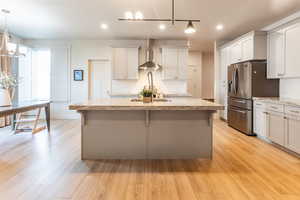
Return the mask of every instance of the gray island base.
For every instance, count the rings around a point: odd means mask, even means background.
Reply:
[[[170,102],[156,102],[148,104],[144,104],[140,102],[132,102],[128,99],[102,100],[80,104],[70,105],[70,109],[75,110],[81,113],[82,159],[86,160],[111,159],[197,159],[199,158],[212,159],[212,137],[213,113],[217,110],[223,109],[223,106],[198,99],[190,98],[185,99],[174,99]]]

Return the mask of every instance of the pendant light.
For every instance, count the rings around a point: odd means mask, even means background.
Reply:
[[[3,13],[4,17],[4,31],[2,35],[1,43],[0,54],[1,57],[18,57],[25,56],[25,54],[20,53],[19,47],[19,43],[17,43],[15,51],[10,51],[8,45],[10,37],[9,35],[8,28],[7,17],[10,12],[9,10],[2,9],[1,12]]]
[[[2,35],[1,44],[0,52],[0,56],[11,56],[11,52],[10,54],[8,47],[9,37],[7,25],[7,16],[10,12],[10,11],[3,9],[1,10],[4,16],[4,31]]]
[[[187,34],[191,34],[196,32],[196,29],[195,29],[193,24],[192,21],[189,21],[187,27],[184,32]]]
[[[122,21],[141,22],[171,22],[173,26],[174,24],[175,26],[175,22],[188,22],[187,28],[183,31],[187,34],[191,34],[196,32],[196,30],[193,24],[193,22],[196,23],[200,22],[200,20],[194,19],[179,19],[175,18],[175,0],[170,0],[172,1],[171,8],[172,12],[171,14],[171,18],[163,18],[165,19],[157,18],[144,18],[141,12],[140,11],[136,12],[135,18],[132,12],[129,11],[125,12],[125,18],[120,18],[117,20]],[[159,26],[160,30],[164,30],[165,28],[165,26]],[[162,27],[164,28],[161,28]]]
[[[19,43],[17,43],[15,53],[14,52],[13,57],[25,57],[25,54],[21,53],[20,50],[19,45],[20,47]]]

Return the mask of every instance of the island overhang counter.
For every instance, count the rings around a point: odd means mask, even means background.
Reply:
[[[201,158],[212,159],[212,148],[213,136],[212,138],[213,114],[218,110],[223,110],[224,106],[197,98],[173,98],[166,102],[155,102],[151,103],[133,102],[127,98],[114,98],[110,99],[105,99],[93,100],[82,103],[69,105],[69,109],[78,111],[81,115],[81,141],[82,159],[86,160],[111,159],[194,159]]]

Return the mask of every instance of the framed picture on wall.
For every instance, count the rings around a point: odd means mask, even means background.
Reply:
[[[84,70],[74,70],[73,73],[73,77],[74,81],[83,81]]]

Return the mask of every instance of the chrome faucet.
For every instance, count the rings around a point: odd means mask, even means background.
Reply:
[[[153,82],[153,75],[152,71],[149,71],[147,74],[148,82],[150,89],[152,92],[151,100],[153,97],[153,87],[154,89]]]

